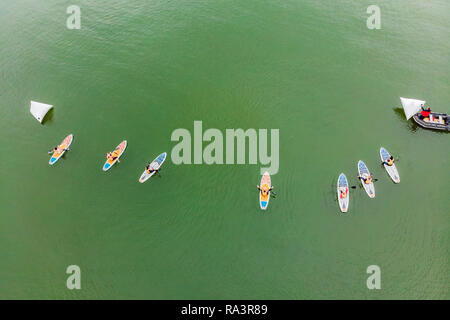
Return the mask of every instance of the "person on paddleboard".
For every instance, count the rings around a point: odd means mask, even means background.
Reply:
[[[149,174],[153,173],[154,172],[158,173],[159,171],[159,169],[155,169],[151,168],[150,164],[147,164],[146,168],[146,172]]]
[[[272,185],[269,189],[267,186],[265,186],[262,188],[261,189],[259,185],[257,185],[257,189],[265,196],[267,196],[269,193],[274,188]]]
[[[372,183],[373,179],[374,178],[370,175],[364,174],[363,176],[359,176],[357,177],[363,180],[365,184],[369,184]]]
[[[120,163],[120,160],[118,159],[118,155],[117,157],[113,152],[108,152],[106,156],[107,160],[110,160],[115,161],[117,158],[117,162]]]
[[[60,153],[66,150],[66,151],[70,150],[68,148],[66,149],[61,149],[60,146],[57,146],[53,148],[54,149],[48,152],[50,154],[56,153]]]
[[[387,161],[383,161],[382,164],[387,164],[385,165],[392,166],[394,164],[395,160],[393,156],[391,155],[389,159]]]
[[[431,108],[429,107],[428,106],[425,110],[425,107],[422,103],[421,108],[422,110],[419,116],[419,117],[422,121],[424,118],[430,117],[429,116],[431,112]]]
[[[343,199],[347,197],[348,192],[348,188],[344,188],[346,189],[340,189],[340,198]]]

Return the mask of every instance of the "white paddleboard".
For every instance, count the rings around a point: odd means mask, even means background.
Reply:
[[[164,162],[167,156],[167,153],[165,152],[161,154],[151,162],[150,167],[151,169],[155,170],[159,169]],[[146,181],[152,176],[154,175],[156,171],[151,172],[153,173],[148,173],[147,170],[144,170],[144,171],[140,177],[139,180],[140,183],[144,183]]]
[[[399,183],[400,181],[400,179],[398,171],[394,162],[391,166],[384,164],[384,166],[386,170],[391,178],[395,183]],[[382,161],[385,162],[389,159],[391,155],[390,154],[385,148],[381,147],[380,150],[380,156]]]
[[[349,203],[349,188],[348,181],[344,173],[340,173],[337,183],[337,193],[339,205],[341,212],[346,212],[348,211]]]
[[[360,178],[361,183],[363,186],[366,192],[370,198],[375,198],[375,190],[373,180],[370,184],[366,184],[364,181],[364,179]],[[363,176],[363,177],[371,175],[369,170],[363,161],[359,160],[358,163],[358,170],[359,176]]]

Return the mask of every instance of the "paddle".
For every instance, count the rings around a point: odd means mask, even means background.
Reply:
[[[275,199],[277,195],[274,191],[270,191],[270,194],[271,198]],[[260,190],[259,185],[257,185],[258,190],[261,192],[261,188]]]
[[[352,186],[349,188],[356,189],[357,186]],[[379,180],[378,179],[374,179],[371,181],[375,182]],[[357,176],[358,179],[361,179],[359,178],[361,177]]]
[[[52,154],[56,151],[52,150],[47,152],[49,153],[47,154]],[[68,148],[66,149],[64,149],[60,152],[69,151],[71,150]]]

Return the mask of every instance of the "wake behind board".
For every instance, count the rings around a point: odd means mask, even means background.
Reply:
[[[370,184],[366,184],[364,181],[364,179],[360,178],[361,183],[363,186],[366,192],[370,198],[374,198],[375,196],[375,190],[373,180]],[[359,176],[366,177],[370,176],[370,171],[362,160],[359,160],[358,163],[358,170]]]
[[[165,152],[161,154],[155,159],[150,163],[150,168],[154,170],[158,170],[164,162],[167,156],[167,153]],[[147,170],[144,170],[144,171],[140,177],[139,181],[140,183],[144,183],[146,181],[152,176],[154,175],[156,171],[151,172],[153,173],[148,173]]]
[[[349,201],[349,190],[348,181],[344,173],[340,173],[337,183],[337,193],[339,205],[341,212],[346,212],[348,211]]]
[[[390,166],[386,164],[383,164],[386,170],[391,178],[394,182],[395,183],[399,183],[400,181],[400,179],[398,171],[396,167],[395,163],[394,163]],[[382,161],[385,162],[389,159],[391,155],[390,154],[385,148],[381,147],[380,150],[380,156]]]
[[[123,153],[124,152],[127,145],[127,141],[125,140],[118,145],[112,153],[112,157],[106,161],[103,167],[103,171],[106,171],[110,169],[117,161]]]
[[[262,210],[266,210],[268,206],[270,197],[270,191],[265,196],[260,190],[259,197],[260,207]],[[271,185],[271,182],[269,173],[266,171],[263,175],[260,184],[260,188],[263,189],[267,188],[267,190],[270,190]]]
[[[54,152],[52,156],[49,161],[49,164],[52,165],[58,161],[69,147],[71,144],[73,140],[73,134],[70,134],[64,139],[58,147],[58,151]]]

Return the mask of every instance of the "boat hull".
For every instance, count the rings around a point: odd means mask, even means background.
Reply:
[[[419,118],[419,114],[415,114],[413,117],[414,121],[419,125],[424,128],[429,129],[445,131],[450,131],[450,115],[443,113],[436,113],[432,112],[431,115],[432,115],[434,119],[439,119],[439,117],[441,117],[444,123],[436,121],[431,122],[426,120],[430,118],[426,118],[423,120]]]

